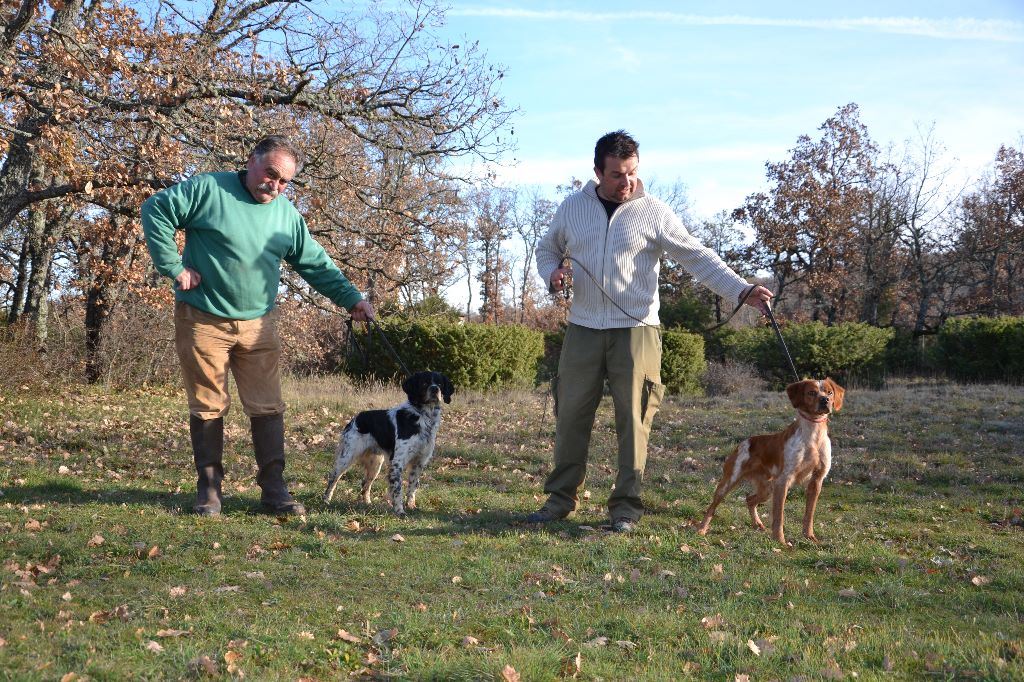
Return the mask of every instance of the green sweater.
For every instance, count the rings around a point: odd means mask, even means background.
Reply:
[[[273,309],[279,286],[281,260],[285,261],[316,290],[340,306],[351,310],[363,297],[341,272],[322,247],[310,234],[304,219],[287,198],[280,196],[266,204],[256,202],[245,187],[238,172],[220,172],[198,175],[153,195],[142,206],[142,223],[149,251],[158,272],[174,280],[187,266],[201,274],[200,286],[186,291],[176,289],[175,298],[206,312],[222,317],[241,320],[257,319]],[[173,237],[176,229],[185,230],[185,247],[180,257]]]

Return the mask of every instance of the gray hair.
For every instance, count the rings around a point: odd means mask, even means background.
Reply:
[[[250,156],[260,158],[272,152],[283,152],[290,156],[294,161],[296,165],[296,174],[300,171],[304,162],[304,156],[301,150],[286,137],[282,135],[269,135],[258,141],[251,151]]]

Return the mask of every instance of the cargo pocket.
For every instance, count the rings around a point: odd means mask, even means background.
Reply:
[[[645,377],[642,391],[641,402],[641,420],[645,427],[649,429],[657,412],[664,395],[665,389],[664,385]]]
[[[553,401],[553,416],[557,418],[558,412],[558,400],[559,402],[558,393],[559,378],[557,375],[551,378],[551,393]]]

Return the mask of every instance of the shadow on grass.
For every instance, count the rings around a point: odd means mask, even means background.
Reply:
[[[195,500],[195,491],[178,493],[153,491],[142,488],[111,488],[93,489],[85,488],[76,482],[63,480],[23,486],[15,486],[3,489],[3,501],[18,505],[42,504],[82,506],[91,504],[141,506],[157,508],[173,514],[190,514]],[[263,514],[256,501],[237,498],[225,497],[223,504],[223,514]]]

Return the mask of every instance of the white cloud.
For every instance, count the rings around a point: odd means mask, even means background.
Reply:
[[[738,15],[726,15],[710,16],[658,11],[586,12],[568,10],[534,10],[511,8],[473,7],[456,7],[448,12],[449,16],[500,18],[504,19],[549,20],[580,22],[601,22],[645,21],[695,26],[751,26],[824,30],[861,31],[915,35],[941,39],[992,41],[996,42],[1024,42],[1024,22],[1000,19],[892,17],[871,17],[828,19],[783,19]]]

